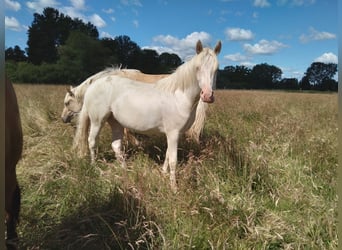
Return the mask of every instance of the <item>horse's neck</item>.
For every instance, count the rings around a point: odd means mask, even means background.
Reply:
[[[83,102],[83,99],[86,91],[91,84],[93,80],[94,79],[88,79],[76,87],[74,88],[74,92],[75,96],[79,102]]]
[[[178,90],[180,90],[184,92],[195,92],[199,89],[197,80],[196,75],[195,60],[193,57],[193,59],[189,61],[177,68],[177,70],[172,74],[164,78],[159,80],[156,84],[156,88],[157,88],[166,92],[170,92],[173,93],[177,91]],[[191,98],[193,98],[192,96],[196,94],[191,93]],[[190,90],[195,90],[193,91],[188,91]]]

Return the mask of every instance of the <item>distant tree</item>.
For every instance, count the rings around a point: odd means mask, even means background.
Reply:
[[[241,89],[250,88],[249,82],[251,70],[250,68],[243,66],[225,66],[223,70],[219,70],[217,77],[217,88],[230,89]]]
[[[51,8],[45,8],[42,14],[34,13],[34,19],[31,25],[28,30],[28,39],[27,43],[28,47],[27,52],[29,61],[34,64],[40,64],[44,61],[50,63],[57,61],[57,46],[56,46],[58,35],[58,23],[59,14],[58,10]]]
[[[310,84],[314,86],[314,88],[323,90],[323,84],[329,80],[333,80],[333,78],[337,71],[337,64],[331,63],[329,63],[313,62],[310,67],[307,69],[304,77],[306,77]]]
[[[159,56],[160,72],[161,73],[170,73],[180,65],[182,64],[182,61],[178,55],[172,53],[172,54],[165,52]]]
[[[310,90],[312,87],[309,80],[307,76],[305,76],[300,80],[299,85],[300,89],[303,90]]]
[[[61,68],[64,76],[64,82],[73,83],[73,84],[78,83],[84,80],[88,76],[104,69],[108,65],[110,50],[104,47],[99,40],[92,38],[81,32],[74,31],[70,33],[69,37],[64,45],[59,48],[60,58],[58,61],[59,68]]]
[[[26,61],[27,60],[27,56],[25,55],[25,51],[21,50],[19,46],[16,45],[14,48],[11,47],[5,50],[5,60],[8,61],[10,60],[16,62]]]
[[[160,68],[159,57],[158,53],[154,50],[148,49],[143,49],[141,52],[140,58],[140,63],[141,63],[139,68],[142,72],[150,74],[156,74],[160,72]]]
[[[295,90],[299,89],[299,86],[298,79],[294,78],[284,78],[282,79],[281,79],[277,85],[278,90],[279,89],[288,90]]]
[[[113,49],[113,53],[117,56],[118,63],[122,65],[122,67],[133,68],[138,68],[139,64],[139,59],[141,52],[141,51],[140,47],[127,36],[123,35],[124,36],[119,36],[114,39]]]
[[[65,42],[69,35],[69,32],[75,30],[82,32],[91,37],[98,38],[98,32],[95,26],[89,23],[85,25],[80,19],[72,19],[64,14],[60,14],[58,10],[49,7],[44,9],[42,14],[35,13],[33,22],[32,23],[28,30],[27,53],[29,62],[39,65],[43,62],[50,63],[55,63],[58,58],[58,47],[65,44]]]
[[[155,74],[164,73],[169,73],[179,66],[182,62],[178,55],[174,54],[167,53],[163,53],[160,55],[154,50],[149,49],[145,49],[141,50],[140,47],[127,36],[123,35],[124,36],[119,36],[114,39],[110,38],[102,38],[101,41],[102,45],[110,50],[110,64],[130,68],[135,68],[140,70],[145,73],[151,73]]]
[[[277,67],[272,65],[268,65],[267,63],[262,63],[264,64],[259,64],[254,66],[252,70],[250,75],[251,79],[251,83],[253,88],[262,89],[271,89],[276,87],[276,83],[280,81],[282,73],[281,69]]]
[[[336,80],[332,79],[327,79],[323,80],[323,81],[321,85],[322,90],[329,91],[333,91],[337,92],[338,90],[338,82]]]
[[[108,56],[108,63],[113,66],[119,66],[120,64],[120,62],[117,54],[116,54],[118,49],[117,48],[117,43],[114,39],[110,38],[102,38],[100,41],[100,42],[104,48],[108,49],[109,53],[107,56]]]

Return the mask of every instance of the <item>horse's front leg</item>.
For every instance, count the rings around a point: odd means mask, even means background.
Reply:
[[[171,188],[173,191],[177,191],[176,175],[177,157],[177,149],[179,136],[179,132],[178,131],[174,131],[172,132],[167,134],[167,144],[168,144],[166,156],[166,161],[168,161],[168,164],[170,168],[170,180]],[[164,166],[163,169],[165,167],[165,163],[164,162]]]
[[[95,151],[96,144],[97,138],[101,128],[101,123],[91,123],[89,135],[88,137],[88,141],[90,153],[91,159],[91,163],[95,163],[96,156]]]
[[[169,151],[167,147],[165,158],[162,169],[163,174],[167,174],[167,172],[169,164],[169,157],[168,153]]]

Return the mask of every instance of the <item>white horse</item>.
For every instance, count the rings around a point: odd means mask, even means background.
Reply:
[[[96,140],[103,123],[108,119],[112,129],[112,148],[117,159],[125,167],[125,161],[121,146],[124,128],[143,133],[160,132],[165,134],[167,138],[167,148],[166,155],[162,170],[166,173],[169,166],[171,187],[174,191],[177,187],[175,174],[177,162],[177,149],[179,136],[191,125],[195,117],[196,107],[200,98],[203,102],[210,103],[214,102],[213,89],[215,84],[218,67],[217,55],[221,49],[221,41],[217,44],[214,50],[204,48],[199,40],[196,45],[196,55],[189,61],[178,67],[174,73],[160,80],[155,84],[146,84],[126,78],[119,77],[114,75],[98,79],[90,85],[85,95],[74,142],[74,146],[78,149],[79,155],[85,155],[89,147],[92,162],[95,162],[95,152]]]
[[[116,75],[131,79],[137,81],[148,83],[155,83],[159,80],[169,75],[167,74],[158,74],[160,75],[145,74],[138,70],[134,69],[123,69],[119,68],[108,68],[98,73],[91,76],[84,81],[79,85],[75,87],[71,87],[68,89],[64,99],[64,107],[62,112],[61,117],[64,123],[70,122],[74,116],[80,112],[82,108],[84,95],[88,88],[95,80],[112,75]],[[188,137],[192,138],[199,143],[199,138],[204,126],[204,123],[206,115],[206,111],[209,105],[200,100],[197,106],[195,119],[193,123],[186,133]]]

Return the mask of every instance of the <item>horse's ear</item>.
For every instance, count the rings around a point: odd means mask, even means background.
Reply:
[[[71,87],[66,89],[70,96],[73,97],[74,97],[74,93],[72,91],[72,87],[70,86]]]
[[[222,46],[221,41],[218,41],[217,45],[215,47],[214,52],[217,54],[219,54],[221,50]]]
[[[196,51],[198,55],[203,49],[203,46],[200,40],[199,39],[196,45]]]

